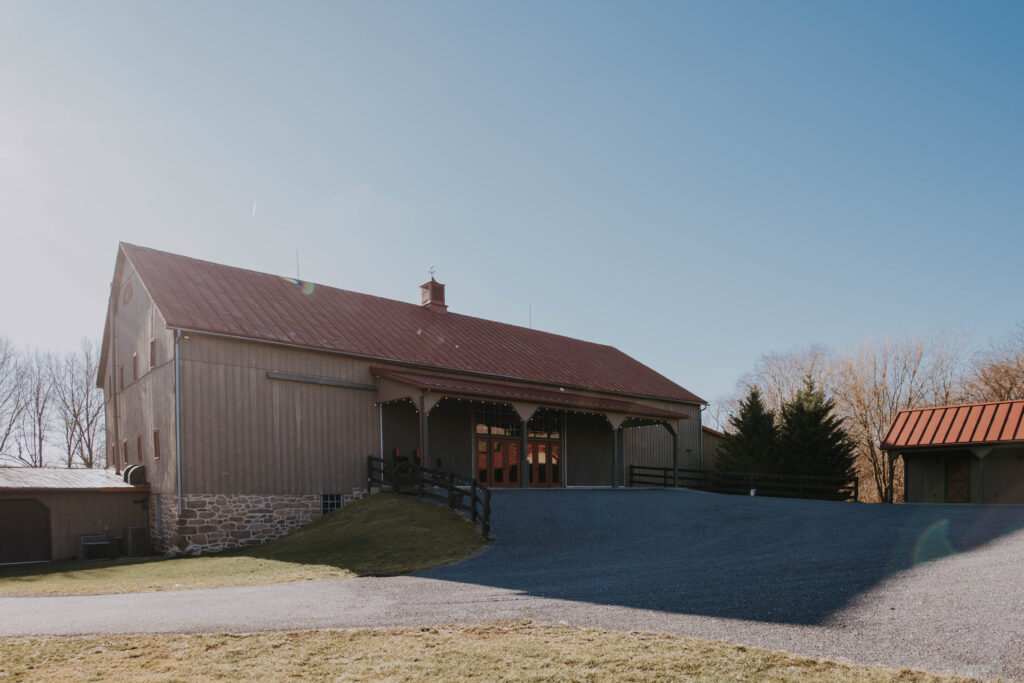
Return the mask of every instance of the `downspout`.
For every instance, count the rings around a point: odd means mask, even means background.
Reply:
[[[180,329],[175,330],[174,351],[175,408],[176,450],[177,507],[179,516],[183,513],[183,507],[181,453],[181,416],[180,361],[180,351],[179,347],[181,334]]]
[[[117,306],[119,299],[119,288],[116,283],[112,281],[111,286],[110,321],[110,373],[113,405],[115,442],[113,447],[115,470],[116,474],[121,475],[121,447],[119,413],[118,407],[119,399],[117,357],[116,353],[117,345],[115,320],[117,312]]]
[[[703,427],[703,414],[707,407],[707,405],[702,405],[699,410],[699,460],[702,479],[705,471],[705,463],[703,443],[703,436],[704,432]]]

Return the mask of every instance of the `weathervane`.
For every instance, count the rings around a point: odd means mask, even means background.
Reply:
[[[436,271],[434,266],[435,265],[431,264],[428,269],[428,273],[431,279],[433,279]]]

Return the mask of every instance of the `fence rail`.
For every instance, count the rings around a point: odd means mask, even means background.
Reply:
[[[759,496],[858,501],[859,496],[859,481],[857,477],[843,478],[800,475],[736,472],[706,471],[691,469],[677,469],[678,486],[721,493],[746,494],[755,489]],[[629,465],[629,486],[634,487],[670,487],[674,485],[673,469],[669,467],[658,467],[639,465]]]
[[[480,523],[483,536],[488,538],[490,531],[491,490],[472,479],[457,475],[453,472],[427,468],[398,457],[382,458],[367,455],[367,492],[375,487],[388,488],[397,493],[429,498],[446,503],[451,510],[468,510],[472,523]]]

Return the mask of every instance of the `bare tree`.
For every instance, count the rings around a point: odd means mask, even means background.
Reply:
[[[103,393],[95,385],[99,356],[96,344],[83,339],[79,350],[65,355],[51,357],[49,371],[53,389],[53,397],[61,431],[64,463],[69,468],[78,465],[90,468],[97,464],[97,456],[102,453],[101,435],[103,430]]]
[[[26,357],[24,382],[25,404],[17,423],[15,453],[8,459],[13,459],[16,464],[32,467],[44,467],[47,442],[52,428],[52,386],[48,370],[50,363],[48,354],[36,351]]]
[[[958,390],[965,346],[965,335],[952,333],[938,333],[927,337],[888,338],[868,341],[841,356],[833,377],[831,389],[839,411],[846,419],[845,425],[857,448],[860,477],[872,480],[877,501],[892,501],[903,488],[902,464],[892,462],[878,447],[900,409],[953,403],[960,399]],[[871,495],[871,488],[863,487],[864,494]]]
[[[972,358],[965,382],[965,389],[970,401],[1000,401],[1024,399],[1024,321],[1021,321],[1004,342],[991,344],[988,349],[978,353]]]
[[[0,337],[0,461],[4,460],[15,439],[16,429],[25,406],[25,377],[24,366],[20,355],[10,342],[5,338]]]
[[[778,414],[784,404],[803,388],[805,381],[809,376],[818,386],[830,388],[835,362],[834,354],[828,349],[819,345],[812,345],[804,349],[794,349],[783,353],[775,352],[764,354],[757,360],[754,369],[740,379],[737,389],[737,397],[745,396],[753,386],[759,387],[765,407]]]

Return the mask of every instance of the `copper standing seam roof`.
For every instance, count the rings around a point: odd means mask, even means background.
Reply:
[[[418,389],[482,398],[491,398],[508,401],[521,401],[557,407],[604,413],[611,412],[640,417],[670,419],[688,419],[687,414],[659,409],[621,400],[581,395],[576,393],[557,391],[459,378],[437,376],[412,372],[398,371],[389,368],[371,367],[371,372],[376,376],[396,381]]]
[[[896,416],[881,444],[883,450],[897,450],[915,448],[988,445],[1024,442],[1024,401],[1006,401],[1004,402],[984,403],[902,410]]]
[[[132,265],[170,328],[281,343],[425,367],[592,390],[690,403],[705,403],[701,398],[613,347],[455,313],[429,310],[414,304],[318,285],[309,293],[284,278],[122,243],[119,248]],[[99,366],[105,368],[105,354]]]

